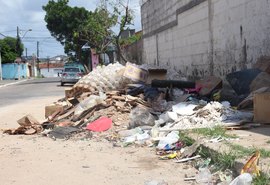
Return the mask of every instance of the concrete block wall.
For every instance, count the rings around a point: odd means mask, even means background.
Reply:
[[[197,78],[210,75],[214,75],[223,77],[227,74],[234,71],[252,67],[252,65],[260,56],[265,55],[270,56],[270,21],[269,17],[270,1],[266,0],[192,0],[165,1],[170,3],[164,5],[164,0],[148,0],[142,7],[142,21],[144,36],[144,63],[163,65],[167,65],[175,69],[181,74],[190,78]],[[169,21],[174,19],[166,17],[175,17],[175,21]],[[165,13],[168,9],[170,12]]]

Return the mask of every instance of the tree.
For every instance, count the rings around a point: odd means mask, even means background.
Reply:
[[[12,37],[7,37],[5,38],[0,40],[0,46],[2,58],[2,63],[10,63],[14,62],[18,54],[18,51],[17,51],[19,48],[19,52],[22,53],[24,48],[22,43],[21,42],[18,46],[17,41],[17,39]]]
[[[71,7],[68,4],[69,0],[58,0],[56,1],[50,0],[47,5],[43,6],[43,10],[46,11],[45,20],[47,23],[47,29],[51,32],[52,36],[56,38],[63,46],[64,44],[65,53],[69,54],[73,52],[76,54],[77,58],[81,59],[81,49],[84,44],[88,42],[91,47],[97,49],[97,52],[101,53],[106,52],[107,48],[110,43],[114,43],[121,58],[126,61],[124,57],[121,53],[121,49],[119,41],[120,36],[122,32],[128,24],[130,24],[132,19],[131,12],[128,6],[128,0],[125,6],[122,0],[110,0],[110,9],[102,5],[97,8],[94,12],[88,11],[85,8]],[[119,25],[119,33],[113,33],[112,28],[117,25]]]
[[[63,45],[64,45],[65,53],[75,52],[75,53],[79,59],[81,55],[81,47],[86,43],[81,38],[81,34],[78,34],[82,27],[87,24],[87,21],[91,13],[84,8],[72,7],[68,6],[68,0],[58,0],[57,2],[50,0],[46,6],[43,6],[43,10],[46,11],[45,20],[47,23],[47,27],[53,37]]]
[[[129,4],[129,0],[111,0],[109,1],[105,0],[100,0],[101,4],[101,6],[99,6],[105,10],[106,10],[107,14],[114,19],[115,23],[114,26],[117,30],[116,32],[112,32],[110,42],[111,42],[116,46],[118,55],[120,57],[120,61],[121,63],[121,59],[126,64],[127,60],[124,56],[123,57],[122,50],[120,39],[121,35],[124,30],[128,28],[129,25],[132,25],[132,22],[134,18],[132,9],[130,9]]]

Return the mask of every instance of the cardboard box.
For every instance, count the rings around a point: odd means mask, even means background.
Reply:
[[[204,79],[196,81],[196,86],[197,88],[201,88],[199,92],[200,95],[202,96],[206,96],[210,95],[213,91],[213,90],[217,89],[222,88],[222,79],[218,77],[212,76],[208,76],[210,77],[205,77]]]
[[[166,80],[167,70],[165,69],[148,69],[148,75],[147,84],[151,84],[152,80]]]
[[[63,111],[64,107],[63,109],[63,106],[59,105],[48,105],[50,106],[46,106],[45,109],[45,118],[47,118],[53,114],[54,112],[59,111]]]
[[[254,99],[254,120],[255,122],[266,123],[270,123],[270,107],[269,109],[270,101],[270,93],[261,93],[259,94],[255,94]]]
[[[129,63],[127,63],[125,69],[123,76],[132,80],[140,82],[146,82],[148,77],[148,71],[144,69],[139,68],[137,65]]]

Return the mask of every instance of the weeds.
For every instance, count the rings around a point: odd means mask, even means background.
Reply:
[[[260,176],[257,176],[253,179],[252,184],[255,185],[269,185],[270,183],[270,176],[269,174],[261,173]]]
[[[180,136],[180,142],[181,140],[184,144],[185,143],[186,146],[191,146],[195,141],[195,140],[189,137],[188,138],[188,134],[183,132],[180,132],[179,138]]]
[[[224,138],[236,138],[236,136],[235,135],[231,135],[226,133],[226,129],[220,126],[216,126],[212,128],[206,128],[194,129],[193,132],[195,133],[209,137],[218,137],[220,136]]]
[[[246,156],[250,156],[254,154],[257,150],[260,151],[261,156],[262,158],[266,158],[270,157],[270,151],[263,149],[259,149],[254,147],[252,148],[247,148],[240,145],[234,144],[228,144],[231,148],[233,150],[237,153],[237,157],[240,158]]]
[[[222,170],[222,171],[227,169],[231,169],[233,168],[235,164],[236,156],[234,153],[230,152],[231,153],[226,153],[220,154],[207,148],[203,147],[201,147],[199,153],[200,156],[204,158],[211,158],[211,163],[209,164],[213,164],[215,167],[215,168],[217,171]]]

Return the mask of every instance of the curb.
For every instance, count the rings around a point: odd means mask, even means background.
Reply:
[[[26,80],[21,80],[16,82],[8,83],[9,84],[0,85],[0,88],[9,86],[21,83],[32,79],[24,79]]]

